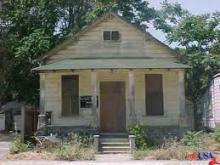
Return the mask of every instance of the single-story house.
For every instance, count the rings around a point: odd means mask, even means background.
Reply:
[[[61,131],[65,131],[69,128],[93,128],[99,133],[112,134],[127,133],[129,124],[138,123],[148,127],[152,134],[156,129],[166,134],[170,131],[178,132],[180,128],[187,127],[185,111],[184,74],[187,66],[181,63],[176,52],[155,38],[147,32],[133,25],[120,16],[114,13],[108,13],[99,18],[91,24],[50,51],[44,58],[45,64],[34,69],[40,76],[40,109],[42,114],[50,113],[50,126],[46,127],[52,131],[57,128]]]

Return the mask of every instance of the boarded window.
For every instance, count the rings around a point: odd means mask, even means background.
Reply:
[[[106,40],[111,40],[111,32],[109,31],[104,31],[103,35],[103,39]]]
[[[119,31],[104,31],[103,34],[103,39],[106,40],[110,41],[110,40],[114,41],[118,41],[120,39],[120,35]]]
[[[160,74],[149,74],[145,76],[145,81],[146,103],[146,115],[153,116],[157,116],[164,115],[163,98],[163,88],[162,75]]]
[[[79,114],[79,79],[78,75],[69,75],[67,76],[62,76],[62,116],[77,115]]]

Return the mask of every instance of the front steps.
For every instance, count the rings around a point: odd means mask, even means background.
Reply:
[[[129,138],[127,134],[102,134],[100,135],[99,144],[99,152],[102,153],[106,154],[111,153],[130,153],[131,151],[130,143]]]

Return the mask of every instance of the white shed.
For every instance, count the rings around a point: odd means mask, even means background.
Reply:
[[[214,125],[216,127],[220,127],[220,73],[214,76],[212,81],[210,85],[210,92],[211,106],[211,110],[213,115]]]

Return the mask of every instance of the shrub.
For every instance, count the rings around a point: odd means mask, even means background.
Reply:
[[[88,147],[93,144],[93,137],[89,135],[84,134],[82,135],[81,135],[77,133],[71,133],[68,135],[67,142],[71,144],[76,144],[84,147]]]
[[[213,134],[213,138],[214,136],[215,141],[220,142],[220,129],[219,128],[215,129],[215,130]]]
[[[56,155],[57,159],[62,160],[67,160],[71,161],[78,160],[94,160],[95,156],[95,150],[91,147],[83,147],[79,145],[75,144],[75,145],[67,143],[63,143],[56,151]]]
[[[210,136],[202,131],[196,132],[194,132],[188,131],[184,136],[181,141],[183,144],[184,145],[199,148],[197,149],[202,149],[208,145],[207,143],[207,141],[208,143],[207,138]]]
[[[78,134],[72,133],[68,135],[67,141],[63,142],[60,146],[57,147],[56,151],[56,155],[57,159],[62,160],[68,160],[72,161],[77,160],[94,160],[95,158],[95,150],[92,144],[93,138],[90,136],[83,136]]]
[[[129,133],[130,133],[136,136],[135,139],[135,143],[137,148],[139,149],[143,149],[147,147],[146,141],[145,138],[145,130],[144,126],[143,126],[139,124],[132,124],[134,125],[130,125],[129,128]]]
[[[26,152],[30,150],[30,145],[28,142],[27,144],[23,143],[22,142],[20,137],[17,137],[11,144],[9,149],[11,154],[17,154],[22,152]]]
[[[171,140],[166,140],[163,145],[159,148],[155,150],[152,153],[152,157],[157,160],[168,160],[175,159],[180,160],[185,159],[185,154],[188,152],[193,152],[195,151],[195,147],[185,146],[181,143],[176,140],[178,139],[169,139]]]
[[[142,160],[148,156],[150,155],[151,151],[150,149],[143,149],[145,150],[140,150],[134,151],[133,156],[134,159],[137,160]]]

